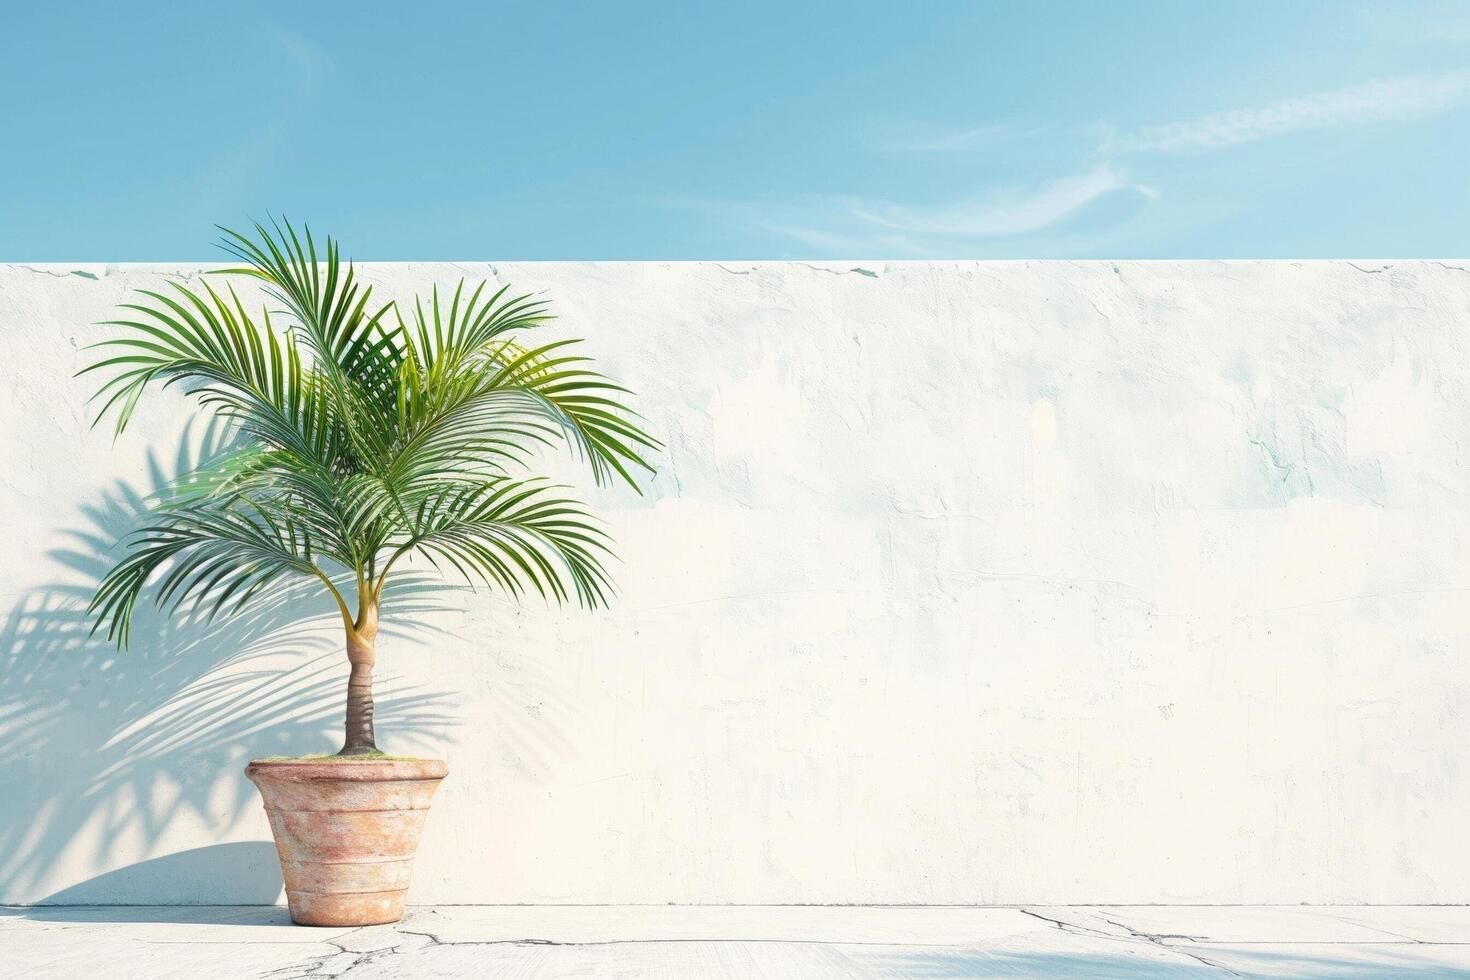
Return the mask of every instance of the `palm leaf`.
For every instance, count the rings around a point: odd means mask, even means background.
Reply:
[[[573,596],[586,608],[605,605],[613,587],[602,562],[611,553],[609,538],[577,501],[560,493],[566,489],[539,479],[502,481],[473,486],[447,488],[420,504],[411,535],[399,547],[399,553],[417,551],[436,564],[443,560],[467,580],[497,587],[518,598],[531,589],[545,599],[564,602]]]
[[[320,247],[309,229],[273,221],[248,235],[222,228],[224,249],[243,263],[194,288],[181,282],[137,294],[109,324],[119,333],[95,346],[97,358],[80,372],[99,374],[97,422],[114,415],[117,433],[123,432],[146,390],[177,385],[232,428],[236,447],[158,494],[155,519],[123,543],[124,555],[98,588],[92,607],[98,627],[125,644],[137,601],[150,588],[159,605],[211,615],[238,607],[282,579],[304,575],[319,578],[351,627],[354,617],[324,568],[341,565],[357,580],[359,611],[377,604],[394,563],[411,554],[517,599],[536,593],[550,601],[604,606],[614,590],[604,563],[611,556],[609,538],[571,495],[527,472],[544,449],[564,443],[587,463],[598,483],[620,478],[632,486],[658,445],[625,401],[630,392],[599,374],[574,340],[525,345],[518,337],[552,319],[545,301],[501,286],[458,284],[402,306],[377,301],[331,237]],[[250,283],[278,308],[251,315],[235,283]]]

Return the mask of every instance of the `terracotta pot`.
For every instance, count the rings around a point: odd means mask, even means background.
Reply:
[[[302,925],[355,926],[397,922],[403,916],[412,863],[433,793],[448,771],[444,762],[432,760],[392,761],[312,761],[252,761],[244,771],[263,796],[279,855],[292,921]]]

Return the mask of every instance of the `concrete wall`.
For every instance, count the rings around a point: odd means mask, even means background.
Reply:
[[[622,547],[622,598],[605,614],[514,607],[492,596],[402,594],[388,613],[407,626],[382,644],[382,742],[390,751],[442,754],[452,769],[431,816],[414,886],[417,902],[715,903],[1470,902],[1470,560],[1470,270],[1450,263],[902,263],[370,265],[368,275],[399,295],[467,274],[548,292],[563,320],[551,330],[588,337],[608,371],[628,382],[668,451],[646,494],[596,493]],[[285,600],[214,628],[150,617],[123,654],[87,636],[80,604],[105,561],[100,546],[136,518],[138,495],[190,459],[174,450],[190,412],[181,400],[157,398],[119,442],[87,427],[80,350],[115,303],[173,270],[160,267],[0,267],[3,557],[0,561],[0,901],[271,901],[278,889],[266,820],[240,770],[251,756],[333,750],[344,665],[322,599]]]

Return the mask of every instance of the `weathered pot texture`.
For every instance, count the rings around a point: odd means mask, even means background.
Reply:
[[[433,760],[312,761],[252,761],[244,771],[262,795],[279,855],[292,920],[301,925],[356,926],[397,922],[404,914],[412,864],[433,793],[448,771],[444,762]]]

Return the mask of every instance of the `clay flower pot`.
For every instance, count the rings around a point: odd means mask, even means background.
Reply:
[[[396,922],[403,917],[412,863],[433,793],[448,771],[444,762],[433,760],[375,760],[345,761],[325,760],[251,762],[244,771],[261,793],[278,850],[292,920],[301,925],[356,926]]]

